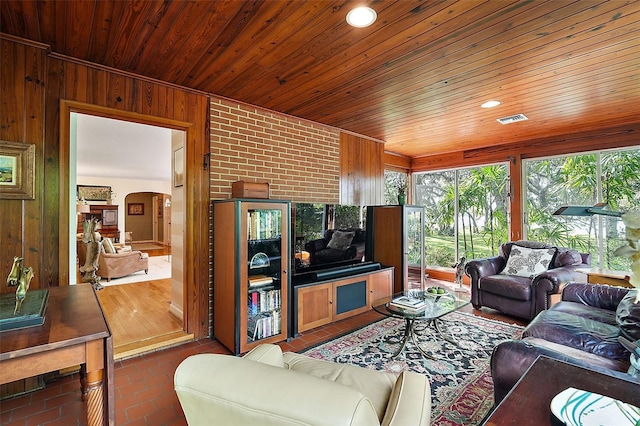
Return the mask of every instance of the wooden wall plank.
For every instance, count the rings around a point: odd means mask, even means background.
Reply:
[[[94,109],[105,116],[124,114],[135,120],[149,121],[187,130],[188,162],[188,197],[190,220],[185,231],[185,257],[194,261],[193,266],[185,277],[187,303],[187,331],[199,337],[206,337],[209,332],[208,296],[210,289],[208,232],[202,232],[201,226],[209,227],[208,174],[202,167],[202,157],[209,149],[208,121],[209,103],[208,96],[146,79],[121,75],[115,71],[48,55],[46,48],[37,47],[0,37],[0,53],[11,60],[1,61],[0,98],[0,139],[36,144],[36,200],[1,200],[0,205],[0,221],[3,225],[0,234],[0,269],[8,271],[14,255],[25,256],[25,264],[35,268],[35,277],[31,284],[34,289],[69,284],[68,240],[69,190],[68,128],[61,129],[61,121],[68,124],[68,117],[60,117],[61,101],[69,105],[87,105],[90,112]]]
[[[478,165],[502,161],[506,161],[511,157],[519,155],[524,159],[566,154],[605,149],[620,148],[638,145],[640,140],[640,123],[580,132],[552,137],[539,138],[510,144],[502,144],[480,149],[463,150],[446,154],[419,157],[412,159],[411,169],[415,172],[447,169],[457,167]]]
[[[369,205],[382,203],[383,174],[384,168],[383,159],[384,145],[380,143],[348,133],[340,133],[340,204]]]

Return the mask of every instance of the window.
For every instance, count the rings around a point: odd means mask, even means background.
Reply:
[[[425,262],[428,266],[451,267],[464,255],[467,259],[479,258],[497,254],[499,246],[508,240],[508,164],[496,164],[462,169],[414,174],[416,203],[425,207]]]
[[[406,186],[408,179],[407,173],[403,172],[396,171],[390,170],[385,170],[384,174],[385,180],[384,196],[384,200],[386,205],[396,205],[400,204],[398,197],[398,187],[402,186]],[[406,188],[405,190],[405,197],[406,195]]]
[[[630,270],[630,258],[612,256],[615,249],[624,244],[625,232],[623,223],[618,218],[600,215],[588,216],[552,216],[553,212],[562,205],[578,205],[591,206],[599,202],[607,202],[610,210],[623,212],[633,208],[640,208],[640,149],[624,149],[524,161],[525,180],[526,184],[524,199],[526,200],[525,233],[527,239],[546,242],[560,246],[573,248],[592,254],[592,265],[606,269],[619,270]]]

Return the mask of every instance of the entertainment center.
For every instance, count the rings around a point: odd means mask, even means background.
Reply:
[[[390,300],[393,293],[395,268],[365,257],[373,240],[367,237],[365,207],[327,204],[293,203],[278,200],[262,199],[232,198],[213,202],[213,337],[235,354],[245,353],[260,343],[273,343],[297,336],[302,332],[367,311],[382,300]]]

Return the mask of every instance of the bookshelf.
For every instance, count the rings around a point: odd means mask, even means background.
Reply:
[[[269,200],[233,199],[213,202],[213,324],[214,338],[236,354],[244,353],[261,343],[272,343],[284,340],[288,337],[288,323],[289,253],[290,205],[289,201]]]

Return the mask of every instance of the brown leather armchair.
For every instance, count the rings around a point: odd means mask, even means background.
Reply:
[[[532,277],[524,276],[510,275],[503,273],[513,245],[530,248],[556,248],[543,243],[528,241],[519,241],[504,243],[500,248],[498,256],[468,261],[464,271],[471,279],[471,300],[474,308],[479,309],[484,306],[498,310],[505,314],[528,320],[533,319],[537,314],[550,306],[550,299],[552,295],[560,293],[563,285],[569,282],[586,282],[586,274],[576,271],[581,268],[589,268],[591,255],[586,253],[580,253],[575,250],[566,248],[558,248],[547,270]]]

